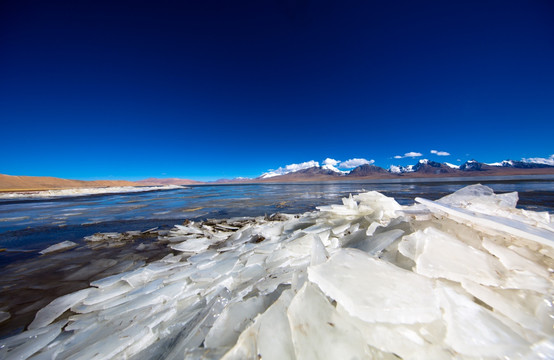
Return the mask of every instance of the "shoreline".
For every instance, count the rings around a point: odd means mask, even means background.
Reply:
[[[0,192],[0,200],[44,198],[53,198],[66,197],[85,196],[111,194],[120,194],[144,192],[170,190],[186,188],[186,186],[172,185],[157,185],[155,186],[116,186],[94,187],[61,188],[42,190],[7,191]]]
[[[244,180],[240,181],[216,182],[201,182],[193,184],[187,184],[175,185],[171,184],[147,185],[142,184],[134,185],[114,185],[82,186],[46,187],[24,188],[0,188],[0,194],[21,193],[32,193],[54,191],[61,191],[83,189],[137,188],[174,187],[189,187],[243,185],[301,185],[322,184],[345,183],[404,184],[419,183],[457,183],[480,182],[486,183],[493,182],[528,181],[554,181],[554,173],[526,174],[519,173],[512,175],[494,175],[496,174],[464,175],[457,174],[448,176],[407,176],[403,175],[382,177],[354,177],[348,178],[342,177],[338,178],[310,179],[312,178],[270,181],[269,180],[257,181],[250,181]]]
[[[533,168],[529,169],[507,168],[492,169],[469,171],[459,171],[448,173],[439,173],[415,172],[398,174],[390,173],[383,173],[360,176],[347,176],[314,174],[310,175],[294,173],[269,178],[243,179],[238,180],[226,179],[205,182],[174,178],[164,179],[146,179],[138,181],[114,180],[95,180],[89,181],[57,178],[53,177],[18,176],[0,174],[0,194],[8,193],[29,192],[91,188],[131,187],[166,186],[174,185],[181,186],[237,185],[258,184],[293,184],[316,183],[340,183],[344,182],[361,183],[403,183],[426,182],[455,182],[498,181],[507,178],[511,178],[515,181],[524,180],[554,180],[554,168]]]

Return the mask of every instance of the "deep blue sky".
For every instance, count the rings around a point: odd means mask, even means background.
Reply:
[[[86,179],[109,178],[136,179],[152,176],[209,179],[259,175],[269,169],[310,160],[366,158],[381,166],[414,163],[417,159],[393,159],[395,155],[418,151],[428,158],[455,163],[473,158],[486,162],[554,154],[554,1],[540,1],[259,1],[41,1],[5,0],[0,3],[0,173],[16,175],[42,175]],[[429,150],[447,151],[452,156],[436,157]]]

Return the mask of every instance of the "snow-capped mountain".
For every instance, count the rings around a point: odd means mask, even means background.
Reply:
[[[414,165],[403,166],[391,165],[387,171],[393,174],[400,174],[413,172]]]
[[[349,171],[339,170],[335,165],[325,162],[321,167],[319,162],[313,161],[290,165],[268,172],[253,180],[274,181],[283,181],[326,180],[356,178],[382,178],[404,176],[424,177],[429,176],[454,176],[495,175],[534,174],[526,171],[533,171],[538,174],[545,171],[549,172],[549,168],[554,169],[554,157],[552,157],[553,166],[549,164],[551,159],[536,158],[519,160],[505,160],[493,163],[484,163],[471,159],[460,165],[436,162],[428,159],[421,159],[416,164],[407,166],[393,165],[386,169],[370,164],[362,164]],[[534,161],[537,159],[542,161]]]
[[[426,159],[417,161],[419,162],[412,167],[414,172],[430,174],[441,174],[454,173],[458,171],[458,170],[446,165],[447,164],[440,163]]]
[[[485,170],[489,168],[491,168],[491,166],[484,163],[479,162],[473,159],[467,161],[459,167],[460,170],[465,171],[480,171]]]

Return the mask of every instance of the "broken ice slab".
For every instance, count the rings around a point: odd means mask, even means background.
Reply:
[[[91,289],[91,290],[83,301],[83,305],[92,305],[109,300],[120,295],[127,293],[132,290],[131,286],[124,283],[120,285],[117,284],[107,288],[99,289]]]
[[[552,320],[553,312],[541,319],[538,319],[535,313],[544,299],[534,292],[518,290],[504,290],[487,287],[469,281],[465,281],[461,284],[467,292],[493,308],[495,312],[499,312],[525,328],[540,333],[554,335],[553,325]]]
[[[193,224],[195,223],[191,223],[187,226],[188,225],[175,225],[176,230],[172,232],[183,234],[203,234],[203,231],[198,228]]]
[[[270,300],[269,296],[256,296],[241,301],[229,303],[218,316],[216,320],[205,338],[204,343],[205,347],[212,348],[231,346],[235,344],[240,334],[253,320],[258,314],[264,312],[270,304]]]
[[[505,218],[500,216],[496,216],[485,213],[480,213],[461,208],[454,207],[450,205],[440,203],[420,198],[415,198],[416,202],[423,204],[433,211],[438,211],[446,214],[455,221],[464,222],[468,221],[472,224],[486,229],[493,234],[498,233],[514,236],[533,241],[550,248],[554,248],[554,232],[542,228],[534,227],[528,224],[512,219]],[[544,255],[552,256],[551,252]]]
[[[310,261],[310,265],[313,266],[318,265],[324,262],[328,259],[329,256],[319,236],[315,235],[313,238],[311,256]]]
[[[466,279],[486,285],[500,286],[502,282],[501,276],[504,274],[504,269],[497,259],[487,253],[471,247],[450,235],[431,227],[427,227],[422,233],[417,246],[419,253],[415,256],[416,267],[415,272],[431,278],[443,278],[458,282],[460,282]]]
[[[230,273],[234,269],[237,264],[238,259],[235,257],[231,257],[226,259],[217,259],[211,263],[209,267],[205,267],[194,273],[190,275],[190,279],[194,282],[203,282],[212,281]]]
[[[378,192],[374,191],[369,191],[358,194],[354,196],[354,200],[359,201],[360,206],[366,206],[376,210],[381,211],[377,214],[370,215],[373,219],[380,220],[389,218],[394,218],[398,216],[398,211],[402,210],[402,206],[398,204],[394,198],[386,196]]]
[[[368,322],[384,322],[409,324],[419,322],[430,322],[440,318],[441,314],[433,290],[432,280],[372,257],[358,249],[340,249],[327,262],[320,265],[308,268],[308,274],[309,280],[317,284],[326,295],[337,301],[350,314]]]
[[[89,236],[85,236],[84,239],[87,241],[93,242],[104,241],[119,240],[123,238],[124,236],[123,234],[115,232],[107,232],[105,233],[97,233]]]
[[[198,253],[202,252],[207,249],[212,244],[212,240],[205,238],[199,238],[195,239],[190,239],[185,241],[181,243],[169,245],[172,249],[184,252],[193,253]]]
[[[47,254],[55,252],[59,252],[67,250],[75,247],[79,245],[74,242],[70,241],[64,241],[59,243],[52,245],[41,251],[40,250],[40,254]]]
[[[373,255],[378,254],[390,245],[404,234],[404,231],[399,229],[394,229],[389,231],[388,231],[375,235],[369,237],[365,237],[360,241],[352,244],[351,247],[359,249]]]
[[[490,253],[498,258],[503,265],[508,269],[516,271],[527,271],[546,279],[550,279],[550,274],[548,270],[535,261],[532,261],[522,256],[505,246],[496,243],[489,239],[485,238],[482,243],[483,247]]]
[[[278,299],[264,312],[255,318],[255,322],[244,331],[240,335],[233,348],[228,351],[222,359],[225,360],[232,360],[255,359],[260,358],[268,360],[278,360],[295,359],[289,323],[286,313],[287,308],[292,300],[293,294],[292,290],[285,290]]]
[[[61,333],[63,326],[65,326],[68,320],[62,321],[43,327],[35,329],[19,334],[7,339],[0,340],[0,358],[7,359],[26,359],[45,347],[57,337]]]
[[[295,354],[297,359],[361,359],[369,357],[368,348],[357,329],[341,317],[329,302],[324,294],[313,284],[307,282],[304,286],[292,300],[287,312]]]
[[[463,355],[478,357],[507,357],[514,354],[521,353],[531,345],[529,343],[496,318],[490,311],[478,305],[468,297],[447,286],[440,286],[437,291],[444,313],[444,319],[447,325],[445,343],[457,352]]]
[[[468,207],[485,209],[494,208],[515,208],[518,201],[518,193],[514,192],[501,194],[495,194],[491,188],[480,184],[473,184],[460,189],[453,193],[443,197],[436,202],[459,207]]]
[[[83,301],[88,295],[92,289],[90,287],[58,298],[54,300],[42,309],[38,311],[33,322],[29,325],[29,329],[37,329],[48,325],[51,323],[66,311],[75,305]]]
[[[342,306],[338,305],[337,310],[339,315],[359,330],[365,342],[369,345],[383,352],[397,355],[404,359],[416,359],[420,360],[435,359],[442,359],[447,360],[452,358],[452,353],[448,351],[442,344],[444,338],[445,326],[442,320],[438,320],[431,323],[419,324],[406,324],[372,323],[366,322],[356,317],[349,315]]]

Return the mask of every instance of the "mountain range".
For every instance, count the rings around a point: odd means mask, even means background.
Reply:
[[[70,180],[51,177],[14,176],[0,174],[0,191],[42,190],[53,189],[95,187],[130,186],[177,185],[222,184],[268,183],[357,180],[368,179],[432,178],[440,177],[506,176],[517,175],[554,175],[554,166],[549,164],[525,161],[506,160],[496,163],[482,163],[475,160],[470,160],[460,165],[455,165],[448,163],[441,163],[424,159],[413,165],[403,166],[392,166],[388,169],[370,164],[363,164],[349,171],[341,171],[331,166],[315,166],[277,175],[273,172],[263,174],[256,178],[221,179],[213,182],[202,182],[193,180],[176,178],[150,178],[138,181],[101,180],[95,181]]]
[[[369,179],[441,177],[455,177],[488,176],[531,175],[554,174],[554,166],[546,164],[511,160],[506,160],[499,163],[485,164],[472,159],[460,165],[455,165],[448,163],[441,163],[424,159],[413,165],[403,166],[392,166],[388,169],[370,164],[364,164],[353,169],[349,172],[345,172],[316,166],[284,174],[268,177],[266,173],[255,179],[242,180],[239,182],[276,182],[299,181],[311,181]]]

